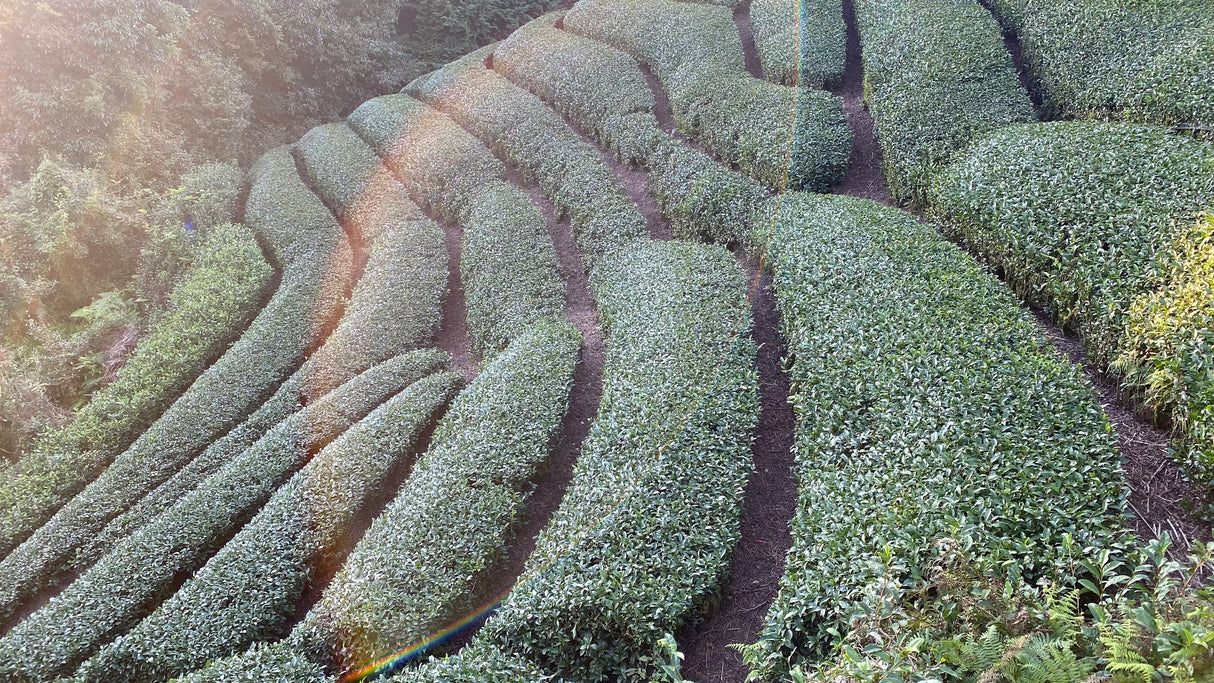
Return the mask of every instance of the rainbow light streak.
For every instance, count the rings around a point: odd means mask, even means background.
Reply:
[[[382,674],[390,673],[425,654],[434,648],[448,641],[497,611],[503,601],[513,587],[487,604],[436,632],[413,642],[401,649],[372,661],[358,668],[347,671],[338,678],[338,683],[357,683]]]

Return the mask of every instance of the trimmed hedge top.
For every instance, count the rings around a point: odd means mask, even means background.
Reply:
[[[856,18],[863,48],[865,95],[875,121],[875,132],[884,156],[886,184],[895,201],[922,202],[932,175],[977,138],[1000,127],[1034,120],[1030,98],[1020,85],[996,20],[975,0],[856,0]]]
[[[1196,130],[1201,137],[1214,138],[1214,5],[1198,0],[993,0],[995,11],[1017,32],[1029,70],[1051,116],[1083,118],[1110,118]]]
[[[87,670],[92,680],[161,680],[200,667],[210,659],[241,651],[254,641],[277,637],[315,575],[323,566],[335,567],[344,557],[339,553],[368,500],[382,491],[389,472],[412,459],[421,436],[462,384],[458,373],[442,372],[424,377],[396,394],[348,429],[277,490],[259,513],[182,587],[128,633],[105,648]]]
[[[316,605],[289,639],[333,672],[370,660],[437,631],[475,608],[485,597],[478,592],[494,571],[499,571],[514,530],[525,518],[533,480],[545,462],[566,411],[582,336],[568,323],[543,320],[516,338],[457,398],[435,432],[431,446],[387,509],[374,523]]]
[[[1195,356],[1186,356],[1185,367],[1150,378],[1155,368],[1168,364],[1155,327],[1144,319],[1170,287],[1186,288],[1183,262],[1193,261],[1205,240],[1191,230],[1196,212],[1214,206],[1214,146],[1156,128],[1104,123],[1053,123],[1011,128],[990,135],[940,175],[929,196],[935,213],[974,251],[1001,269],[1020,295],[1050,312],[1062,325],[1080,332],[1086,349],[1097,364],[1127,372],[1129,381],[1146,389],[1155,409],[1181,427],[1182,456],[1191,476],[1204,485],[1214,484],[1214,441],[1208,438],[1209,403],[1201,404],[1214,382]],[[1175,339],[1197,339],[1213,334],[1201,315],[1180,323],[1170,334]],[[1166,377],[1177,383],[1170,392],[1150,391],[1150,386]]]
[[[765,79],[779,84],[819,88],[839,83],[843,78],[846,60],[846,27],[843,17],[841,0],[753,0],[749,9],[753,36]]]
[[[963,543],[986,565],[1034,579],[1070,575],[1072,557],[1065,556],[1063,534],[1073,535],[1076,547],[1116,548],[1124,531],[1124,486],[1114,434],[1079,369],[1055,351],[1005,286],[932,228],[899,211],[854,198],[789,193],[779,207],[769,249],[769,260],[790,355],[799,497],[787,567],[761,639],[750,654],[760,676],[771,677],[804,660],[823,655],[834,641],[831,631],[846,628],[850,608],[881,575],[868,561],[885,553],[892,563],[913,572],[935,560],[943,538]]]
[[[579,249],[589,269],[605,253],[619,249],[630,240],[645,235],[646,223],[635,203],[620,189],[613,174],[594,147],[585,141],[551,109],[535,96],[483,66],[482,50],[439,70],[411,86],[411,90],[420,98],[449,114],[487,143],[512,165],[520,169],[550,197],[557,211],[570,217]],[[506,49],[504,45],[494,49],[495,56]]]
[[[653,69],[668,94],[677,126],[725,163],[733,164],[775,191],[786,187],[823,190],[841,180],[850,159],[852,134],[839,98],[813,88],[790,88],[755,79],[746,73],[740,40],[729,9],[663,0],[581,0],[565,15],[564,24],[571,31],[617,46]]]
[[[374,148],[387,165],[405,185],[413,199],[424,208],[449,220],[458,220],[460,208],[467,205],[471,194],[478,186],[503,177],[504,167],[483,144],[444,114],[407,95],[399,94],[380,97],[362,103],[348,118],[347,124]]]
[[[408,353],[374,367],[275,427],[250,448],[229,462],[159,517],[121,542],[52,601],[16,626],[0,642],[0,670],[8,680],[38,680],[66,672],[103,644],[124,632],[174,590],[176,579],[194,572],[261,507],[277,487],[314,454],[388,398],[439,367],[446,358],[434,350]],[[126,661],[124,646],[112,644],[81,670],[82,680],[131,680],[148,675],[152,662]]]
[[[768,195],[756,181],[724,167],[658,129],[657,121],[652,111],[652,97],[638,63],[628,55],[602,43],[553,28],[551,14],[523,27],[495,50],[494,66],[581,125],[591,129],[601,142],[625,162],[645,165],[648,172],[649,189],[678,239],[706,238],[726,243],[740,241],[747,231],[752,213]],[[626,94],[614,102],[598,99],[591,93],[621,90]]]

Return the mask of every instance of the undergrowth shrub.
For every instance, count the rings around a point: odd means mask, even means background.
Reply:
[[[133,629],[105,648],[87,668],[86,680],[161,680],[198,668],[211,659],[242,651],[251,643],[278,635],[320,567],[336,567],[343,558],[340,552],[369,498],[380,494],[391,471],[413,459],[422,432],[459,389],[461,381],[457,373],[445,372],[422,378],[375,409],[319,453],[277,491],[253,519],[175,593]]]
[[[737,539],[743,489],[750,470],[749,447],[758,412],[745,278],[730,255],[718,247],[676,242],[639,244],[615,260],[605,261],[594,274],[593,287],[609,340],[601,403],[562,503],[539,538],[522,577],[504,603],[462,654],[402,676],[403,680],[442,680],[445,672],[477,668],[477,657],[520,656],[545,672],[577,680],[647,680],[666,650],[657,642],[705,609],[714,597]]]
[[[782,199],[770,237],[768,256],[791,361],[789,369],[796,426],[794,446],[799,496],[787,566],[758,643],[748,648],[747,658],[759,677],[785,676],[791,667],[823,657],[846,624],[850,607],[880,587],[867,561],[880,556],[914,573],[938,559],[941,538],[970,537],[968,552],[994,567],[1014,567],[1029,582],[1066,573],[1065,537],[1078,546],[1121,550],[1125,494],[1116,439],[1080,369],[1054,351],[1008,290],[966,254],[908,214],[863,200],[789,193]]]
[[[1126,343],[1112,367],[1123,375],[1125,383],[1142,391],[1148,404],[1169,416],[1175,429],[1181,436],[1179,454],[1186,469],[1196,481],[1209,485],[1214,481],[1214,315],[1214,217],[1206,213],[1192,227],[1180,233],[1164,259],[1170,264],[1159,289],[1136,297],[1129,308],[1126,326]]]
[[[838,84],[843,79],[846,57],[846,26],[843,19],[841,0],[753,0],[749,9],[752,32],[765,79],[782,85],[822,88]]]
[[[1163,421],[1172,420],[1180,429],[1180,458],[1192,478],[1206,487],[1214,481],[1214,442],[1209,439],[1209,393],[1214,382],[1200,346],[1212,332],[1198,293],[1205,240],[1192,218],[1199,211],[1214,205],[1214,146],[1160,129],[1120,124],[1069,122],[1010,128],[981,139],[971,152],[940,174],[929,195],[933,210],[950,232],[999,270],[1022,297],[1050,313],[1063,326],[1079,333],[1090,358],[1099,366],[1122,372],[1131,388],[1145,390],[1144,397]],[[1179,304],[1191,317],[1166,312],[1174,295],[1193,303]],[[1163,392],[1160,381],[1179,382]],[[1178,357],[1169,348],[1181,343]],[[1165,368],[1175,361],[1184,367]]]
[[[957,151],[966,148],[980,136],[1008,125],[1034,120],[1030,99],[1021,86],[1002,38],[1001,29],[989,12],[974,0],[856,0],[856,18],[863,49],[866,101],[874,117],[875,135],[883,153],[886,183],[895,201],[922,203],[933,174],[946,165]]]
[[[0,563],[0,620],[6,620],[31,594],[62,576],[74,551],[109,522],[173,475],[213,441],[237,425],[295,370],[333,327],[350,284],[352,254],[348,240],[325,206],[302,184],[289,151],[282,147],[267,154],[252,170],[253,185],[246,206],[246,223],[267,238],[283,271],[278,290],[234,345],[191,384],[190,388],[114,462]],[[6,540],[13,541],[52,508],[47,499],[32,496],[9,510]]]
[[[1168,681],[1191,683],[1207,680],[1214,671],[1214,593],[1201,585],[1201,576],[1211,565],[1211,546],[1197,543],[1184,561],[1169,560],[1170,537],[1165,533],[1120,561],[1107,552],[1071,547],[1072,571],[1079,587],[1069,588],[1050,582],[1033,584],[974,558],[967,550],[973,538],[942,539],[946,548],[939,560],[918,575],[887,557],[870,559],[876,579],[851,609],[848,622],[827,658],[806,667],[795,667],[789,674],[794,681],[831,681],[838,683],[887,680],[932,680],[961,683],[1027,683],[1038,681],[1053,683]]]
[[[249,324],[269,287],[272,271],[250,233],[239,225],[223,224],[210,229],[189,271],[174,288],[165,313],[138,344],[111,384],[94,394],[92,400],[80,409],[72,422],[39,438],[32,452],[5,473],[0,489],[1,530],[0,557],[9,552],[62,504],[94,478],[176,399],[211,362],[218,358]]]
[[[724,162],[735,166],[776,191],[786,188],[823,190],[840,181],[849,162],[852,136],[840,100],[829,93],[811,88],[790,88],[752,78],[745,70],[740,40],[730,12],[725,8],[657,0],[581,0],[563,18],[566,29],[611,44],[651,67],[668,95],[677,126]]]
[[[123,633],[173,591],[175,579],[194,572],[260,508],[278,486],[313,455],[389,397],[438,368],[446,359],[435,350],[408,353],[374,367],[278,425],[251,447],[229,462],[159,517],[119,543],[52,601],[21,622],[0,640],[0,669],[8,680],[36,680],[65,673],[104,644]],[[116,651],[110,647],[82,669],[82,680],[131,680],[140,673],[136,665],[108,669]]]

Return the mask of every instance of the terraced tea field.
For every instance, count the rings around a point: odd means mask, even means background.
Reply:
[[[0,679],[7,681],[581,681],[907,680],[1202,680],[1214,674],[1214,602],[1191,594],[1201,582],[1207,542],[1214,463],[1214,5],[1194,0],[702,0],[580,0],[264,155],[248,174],[242,224],[208,234],[206,251],[124,369],[61,431],[0,474]]]

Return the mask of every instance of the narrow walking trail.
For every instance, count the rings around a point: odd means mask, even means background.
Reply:
[[[524,521],[508,545],[505,561],[484,586],[482,595],[486,600],[504,596],[518,581],[535,546],[538,535],[545,528],[558,507],[573,477],[573,470],[600,404],[606,347],[591,293],[585,268],[568,220],[557,220],[554,205],[537,187],[526,182],[517,170],[510,168],[506,178],[526,192],[545,218],[557,254],[559,270],[567,285],[563,316],[583,334],[583,341],[578,362],[575,368],[568,408],[544,469],[536,480]],[[449,643],[451,650],[456,651],[470,640],[482,622],[473,624]]]
[[[579,358],[574,370],[568,408],[544,466],[535,481],[522,526],[517,528],[507,546],[505,559],[479,589],[477,603],[494,600],[506,595],[522,575],[527,560],[533,552],[538,535],[546,526],[559,505],[573,477],[573,470],[600,403],[606,346],[589,286],[587,271],[568,220],[557,220],[554,204],[508,160],[495,153],[506,168],[505,179],[525,193],[543,216],[556,252],[559,272],[566,285],[563,317],[584,336]],[[492,610],[466,625],[444,643],[445,653],[456,653],[472,639]],[[491,54],[486,60],[486,66],[492,68]],[[471,135],[476,136],[476,132],[460,124]],[[448,251],[452,252],[449,233]],[[482,140],[492,152],[488,141]]]
[[[886,187],[883,172],[883,157],[874,132],[874,121],[863,101],[863,70],[862,51],[855,17],[854,0],[844,0],[842,4],[847,33],[845,70],[843,80],[831,92],[842,99],[845,112],[853,134],[853,144],[849,166],[841,184],[832,189],[833,193],[863,198],[887,205],[893,205]]]
[[[797,495],[793,450],[795,419],[789,399],[791,384],[783,365],[788,352],[780,331],[780,316],[769,273],[762,272],[761,265],[738,250],[735,254],[749,278],[754,340],[758,346],[756,365],[759,377],[760,416],[752,449],[754,471],[745,489],[739,541],[732,556],[728,575],[721,586],[719,607],[702,621],[685,626],[676,637],[684,654],[683,676],[697,683],[742,683],[749,672],[740,653],[729,645],[754,643],[761,634],[766,613],[777,594],[788,550],[792,542],[789,525],[796,511]],[[757,78],[763,77],[749,22],[749,3],[744,3],[734,14],[749,74]],[[657,87],[654,95],[664,102],[667,96]]]
[[[1173,542],[1172,559],[1183,559],[1193,541],[1208,542],[1211,537],[1211,523],[1194,516],[1188,511],[1208,505],[1212,502],[1185,480],[1179,468],[1169,455],[1170,435],[1168,430],[1155,425],[1148,417],[1137,413],[1127,402],[1116,380],[1097,370],[1087,357],[1078,338],[1067,335],[1044,313],[1031,309],[1042,331],[1058,351],[1081,368],[1095,390],[1100,404],[1111,423],[1124,458],[1123,469],[1128,491],[1128,502],[1132,513],[1131,528],[1141,539],[1155,539],[1164,531],[1169,534]]]
[[[676,636],[684,655],[683,676],[697,683],[742,683],[749,670],[731,644],[755,642],[759,637],[768,608],[777,595],[787,552],[792,542],[789,525],[796,508],[797,495],[792,448],[795,420],[789,399],[790,381],[782,366],[787,350],[779,332],[780,317],[768,274],[761,272],[753,260],[745,264],[751,283],[751,305],[758,356],[760,415],[752,451],[755,470],[747,484],[741,522],[741,536],[732,558],[728,579],[722,585],[719,608],[703,621],[686,627]]]
[[[472,381],[480,371],[472,356],[471,344],[467,329],[465,294],[460,270],[463,227],[453,223],[439,222],[444,234],[446,250],[448,255],[448,287],[441,311],[441,323],[439,333],[435,341],[436,347],[452,357],[451,367],[462,374],[466,382]]]

